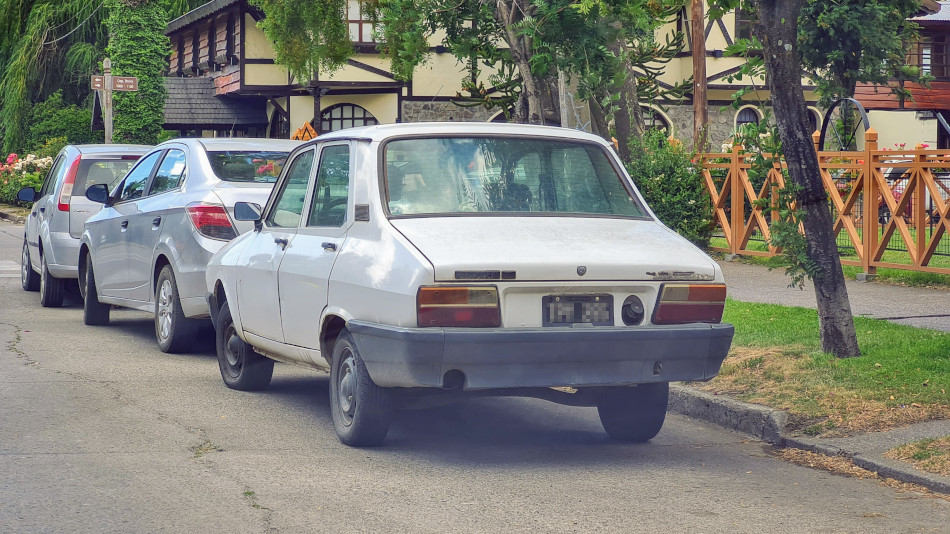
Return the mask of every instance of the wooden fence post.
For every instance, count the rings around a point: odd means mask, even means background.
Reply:
[[[915,149],[915,159],[918,168],[913,185],[909,179],[902,194],[913,194],[912,198],[907,207],[912,210],[911,220],[915,230],[915,249],[916,253],[915,262],[918,266],[923,264],[926,251],[927,239],[926,229],[927,225],[926,202],[927,181],[923,174],[931,174],[931,169],[926,167],[927,156],[919,152],[925,150],[922,144],[916,144]]]
[[[863,171],[864,177],[864,191],[862,231],[863,251],[861,258],[862,269],[864,275],[863,279],[873,278],[876,274],[876,267],[871,265],[872,256],[877,249],[878,241],[878,210],[879,188],[874,174],[880,170],[879,156],[870,154],[878,149],[878,133],[871,127],[865,132],[865,163]]]
[[[740,163],[744,158],[741,154],[743,150],[743,145],[734,145],[732,148],[730,170],[730,174],[732,178],[731,185],[731,205],[730,222],[732,233],[730,241],[730,254],[738,255],[741,247],[740,243],[744,229],[744,190],[741,172]]]

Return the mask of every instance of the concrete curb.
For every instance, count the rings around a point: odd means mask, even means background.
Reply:
[[[884,458],[882,454],[894,446],[928,437],[941,437],[950,433],[950,421],[939,421],[914,425],[918,429],[911,428],[866,435],[856,439],[850,438],[828,440],[790,435],[785,431],[789,415],[781,410],[714,395],[681,384],[671,384],[669,411],[718,425],[779,447],[794,448],[832,456],[848,457],[859,467],[897,481],[916,484],[938,493],[950,494],[950,477],[920,471],[905,463]]]

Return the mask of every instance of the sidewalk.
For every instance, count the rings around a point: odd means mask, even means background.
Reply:
[[[950,435],[950,420],[932,421],[894,430],[847,438],[825,439],[793,435],[785,430],[787,413],[765,406],[748,404],[725,397],[712,395],[684,385],[674,384],[671,388],[670,411],[716,424],[780,447],[792,447],[833,456],[842,456],[852,459],[859,467],[899,481],[918,484],[936,492],[950,494],[950,478],[918,471],[909,465],[884,458],[883,453],[896,446],[927,438],[939,438]],[[883,284],[848,281],[848,288],[853,313],[919,327],[950,331],[950,290],[912,288]],[[809,283],[804,290],[788,287],[788,279],[781,270],[771,271],[763,267],[734,262],[720,261],[731,298],[742,301],[759,302],[815,308],[815,293]],[[0,204],[0,218],[20,225],[29,211]]]
[[[897,429],[846,438],[816,438],[794,435],[786,431],[787,413],[766,406],[754,405],[719,396],[715,396],[686,386],[676,385],[671,389],[671,411],[717,424],[781,447],[791,447],[828,455],[849,457],[857,466],[896,480],[921,485],[933,491],[950,494],[950,478],[917,470],[908,464],[884,458],[883,454],[896,446],[928,438],[940,438],[950,435],[950,420],[930,421]],[[848,281],[847,285],[853,314],[887,320],[901,324],[950,332],[950,290],[940,288],[926,289],[875,283]],[[816,299],[813,286],[807,282],[804,290],[788,287],[788,277],[780,270],[770,271],[764,267],[736,262],[718,261],[722,266],[730,298],[743,301],[816,308]]]

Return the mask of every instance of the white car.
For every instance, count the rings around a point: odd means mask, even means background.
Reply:
[[[727,291],[718,265],[703,252],[660,223],[648,209],[610,146],[598,137],[562,128],[502,124],[416,123],[355,128],[323,135],[293,151],[265,207],[239,201],[234,218],[255,221],[255,229],[229,243],[211,258],[207,271],[210,313],[215,320],[219,366],[226,386],[240,390],[260,390],[270,383],[275,359],[330,372],[330,402],[334,424],[342,443],[355,446],[379,445],[388,432],[390,410],[433,395],[520,395],[597,408],[604,427],[611,438],[639,442],[654,438],[664,422],[670,381],[709,380],[717,374],[733,338],[733,325],[720,323]]]

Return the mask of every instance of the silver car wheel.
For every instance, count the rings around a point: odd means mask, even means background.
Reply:
[[[33,272],[30,263],[29,252],[28,247],[25,243],[22,250],[21,263],[21,280],[25,286],[28,279],[31,273]]]
[[[172,289],[170,280],[166,279],[162,283],[159,292],[157,307],[159,326],[159,334],[162,339],[167,339],[171,333],[174,309],[174,303],[172,297]]]
[[[351,351],[347,350],[344,354],[343,359],[338,377],[339,382],[338,393],[338,400],[341,418],[344,424],[348,426],[352,424],[354,415],[357,407],[357,398],[359,386],[358,381],[355,358]]]

